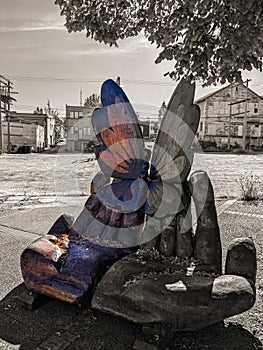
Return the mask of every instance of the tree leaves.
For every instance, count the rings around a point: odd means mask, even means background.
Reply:
[[[60,6],[61,14],[65,16],[66,26],[69,32],[86,30],[86,36],[109,45],[117,45],[118,40],[136,35],[142,31],[148,40],[161,49],[155,62],[159,63],[165,60],[173,60],[174,64],[173,70],[168,74],[176,80],[183,76],[193,79],[200,79],[205,84],[211,84],[217,81],[230,82],[241,77],[241,70],[245,69],[249,70],[253,68],[262,69],[263,46],[263,0],[253,0],[249,1],[241,0],[222,0],[218,1],[210,0],[136,0],[132,1],[126,0],[56,0],[55,4]]]
[[[101,101],[100,96],[94,93],[92,95],[88,96],[85,100],[84,105],[85,107],[94,108],[100,108],[101,106]]]

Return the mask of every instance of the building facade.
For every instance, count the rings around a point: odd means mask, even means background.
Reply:
[[[242,147],[245,141],[246,148],[259,148],[263,147],[263,98],[253,91],[242,84],[231,84],[217,91],[195,101],[195,103],[199,105],[201,113],[199,126],[197,134],[200,141],[210,141],[215,142],[218,147],[226,148],[227,147]]]
[[[149,139],[149,140],[157,136],[157,134],[159,130],[159,122],[157,121],[148,120],[146,121],[139,121],[140,126],[141,128],[142,134],[144,139]]]
[[[47,114],[38,112],[31,113],[27,113],[10,111],[5,115],[3,123],[4,123],[5,127],[3,131],[4,136],[3,139],[4,143],[3,148],[8,150],[8,138],[11,144],[15,144],[19,146],[25,145],[28,146],[32,146],[36,150],[42,150],[51,147],[55,145],[55,120],[54,116],[48,116]],[[23,129],[25,133],[24,139],[20,134],[20,131]]]
[[[9,125],[5,120],[2,125],[3,129],[3,145],[4,150],[8,150],[8,142],[10,142],[10,151],[14,152],[20,147],[25,145],[29,147],[36,152],[40,152],[44,149],[45,141],[45,136],[44,127],[40,125],[34,123],[16,122],[12,122],[11,121]],[[8,127],[10,131],[8,136]]]
[[[82,152],[90,141],[96,141],[96,136],[93,130],[91,119],[92,111],[93,113],[94,108],[91,108],[83,106],[72,106],[66,105],[66,118],[65,123],[67,144],[66,149],[71,152],[78,151]]]

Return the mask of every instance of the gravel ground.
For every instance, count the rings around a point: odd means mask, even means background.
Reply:
[[[98,167],[93,154],[73,154],[69,153],[47,154],[33,154],[11,155],[5,154],[0,156],[0,174],[1,178],[0,195],[0,217],[9,215],[12,209],[22,211],[34,207],[57,205],[61,203],[69,202],[68,196],[81,196],[89,194],[90,183],[93,177],[98,170]],[[238,198],[242,195],[240,183],[240,177],[254,175],[261,179],[263,178],[263,154],[255,155],[208,154],[196,154],[192,170],[202,169],[208,172],[212,182],[217,201],[224,200],[235,197]]]
[[[65,197],[68,205],[70,198],[88,196],[89,192],[90,183],[94,175],[98,170],[94,159],[94,155],[88,154],[36,154],[35,153],[22,155],[11,155],[5,154],[0,156],[0,174],[1,178],[0,197],[0,217],[6,216],[12,213],[13,210],[20,212],[31,208],[65,204]]]
[[[83,194],[88,194],[90,181],[98,169],[93,154],[64,153],[54,154],[33,154],[11,155],[5,154],[0,156],[0,174],[1,178],[0,197],[0,202],[19,195],[25,199],[37,195],[41,197],[58,195],[62,192],[68,194],[73,192]],[[210,154],[196,154],[192,170],[202,169],[208,172],[214,187],[214,191],[217,198],[241,197],[241,189],[239,180],[241,176],[249,176],[254,175],[261,179],[263,178],[263,154],[255,155]]]
[[[71,194],[74,188],[75,193],[83,194],[88,194],[90,182],[97,169],[95,165],[94,154],[65,153],[57,154],[41,154],[34,153],[22,155],[12,154],[13,155],[5,154],[0,156],[0,173],[1,177],[0,200],[4,198],[20,197],[26,199],[37,195],[41,197],[59,195],[61,190],[63,194]]]

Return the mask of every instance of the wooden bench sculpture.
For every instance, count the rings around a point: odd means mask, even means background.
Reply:
[[[91,187],[91,193],[82,212],[74,223],[64,215],[52,226],[48,237],[39,239],[24,250],[21,257],[21,269],[26,286],[30,290],[72,303],[79,301],[86,294],[92,295],[97,285],[92,301],[93,307],[139,323],[160,322],[170,322],[179,330],[190,330],[200,328],[249,309],[255,301],[256,253],[252,240],[248,238],[236,240],[230,245],[226,259],[225,274],[222,274],[222,251],[212,186],[206,172],[198,171],[189,176],[193,159],[192,145],[199,122],[199,107],[193,104],[195,86],[183,80],[178,85],[167,107],[153,151],[149,168],[150,152],[145,148],[136,114],[123,90],[110,79],[103,84],[101,94],[103,108],[95,110],[92,117],[94,129],[100,144],[95,152],[102,172],[94,177]],[[196,231],[193,235],[191,212],[191,196],[194,202],[198,219]]]

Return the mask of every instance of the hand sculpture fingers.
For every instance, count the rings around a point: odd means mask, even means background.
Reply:
[[[216,210],[214,200],[214,194],[212,185],[206,172],[202,171],[197,171],[192,174],[189,181],[196,210],[197,221],[197,225],[194,240],[194,256],[200,263],[199,268],[209,272],[214,272],[220,274],[222,273],[222,250],[220,236],[220,232],[218,224]]]

